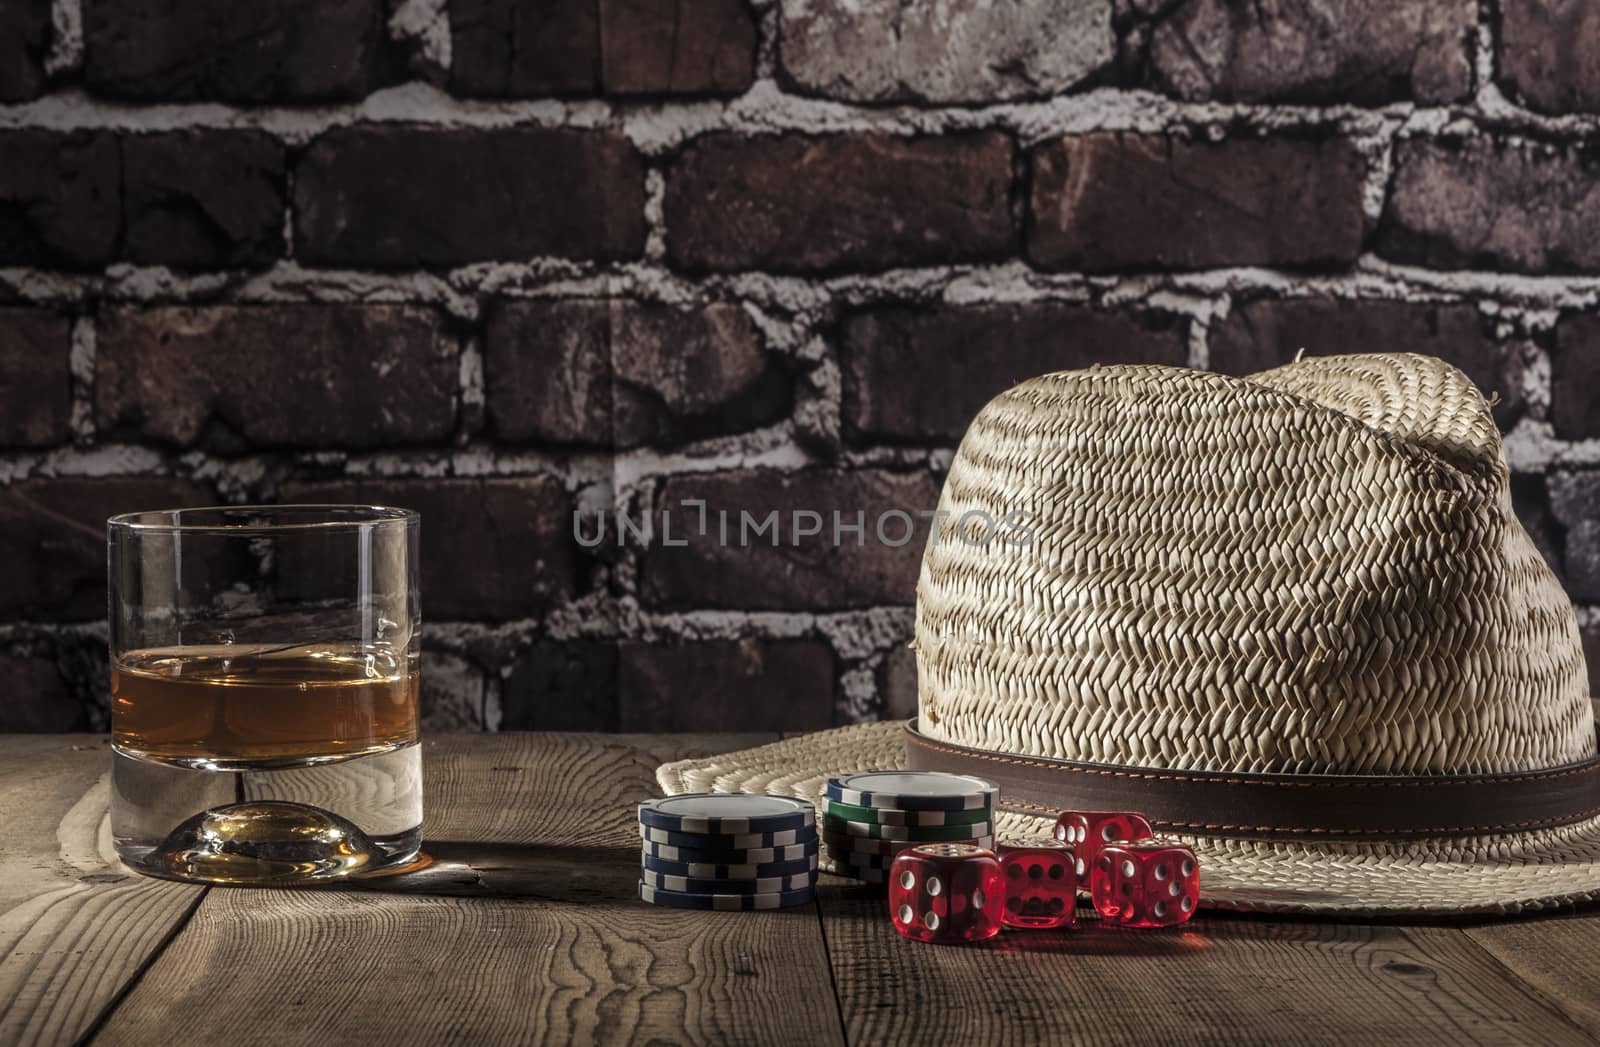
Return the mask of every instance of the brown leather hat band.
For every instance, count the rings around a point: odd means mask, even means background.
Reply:
[[[914,719],[906,727],[907,764],[911,768],[970,774],[989,779],[1000,787],[1002,808],[1022,813],[1050,814],[1067,809],[1143,812],[1157,828],[1179,833],[1260,838],[1377,839],[1497,834],[1563,826],[1600,815],[1600,758],[1541,771],[1459,776],[1344,776],[1180,771],[1076,762],[999,753],[933,740],[918,732]]]

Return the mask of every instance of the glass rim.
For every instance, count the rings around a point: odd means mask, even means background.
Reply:
[[[355,530],[393,526],[414,527],[420,525],[420,513],[415,510],[388,506],[351,503],[283,503],[275,504],[215,505],[172,509],[145,510],[114,515],[107,519],[107,531],[120,530],[166,534],[216,533],[233,535],[254,533],[269,534],[290,531],[329,530]],[[281,515],[286,519],[230,523],[225,521],[227,516],[253,513],[260,518]],[[184,516],[196,516],[196,522],[184,522]]]

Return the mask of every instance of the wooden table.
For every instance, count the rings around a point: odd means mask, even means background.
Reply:
[[[650,1041],[712,1043],[1379,1043],[1579,1043],[1600,1035],[1600,914],[1426,926],[1371,925],[1202,914],[1182,932],[1019,933],[980,947],[932,947],[900,940],[885,916],[881,894],[825,876],[817,905],[774,913],[704,913],[652,908],[635,900],[638,845],[633,804],[658,792],[653,772],[660,761],[756,744],[766,737],[480,734],[430,738],[426,748],[428,870],[357,888],[296,890],[212,889],[142,878],[118,866],[108,840],[108,744],[99,736],[0,736],[0,1044],[211,1042],[231,1045],[341,1042],[399,1044]]]

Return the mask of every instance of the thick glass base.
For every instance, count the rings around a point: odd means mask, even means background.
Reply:
[[[414,743],[382,752],[304,766],[214,769],[179,766],[114,751],[112,780],[112,833],[121,860],[139,872],[166,878],[218,884],[281,885],[322,882],[389,869],[413,861],[419,852],[422,809],[421,747]]]

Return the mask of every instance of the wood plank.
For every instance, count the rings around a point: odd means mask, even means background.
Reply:
[[[1586,913],[1546,917],[1521,918],[1466,928],[1465,934],[1516,976],[1535,989],[1596,1038],[1600,1040],[1600,915]]]
[[[686,912],[652,908],[637,902],[636,801],[656,793],[654,767],[664,760],[758,743],[761,738],[653,738],[500,734],[431,739],[424,757],[428,802],[424,847],[441,858],[435,868],[367,884],[363,890],[215,890],[106,1023],[100,1039],[109,1043],[168,1043],[177,1028],[188,1038],[243,1044],[350,1040],[396,1044],[629,1041],[807,1043],[841,1041],[816,908],[762,914]]]
[[[1483,952],[1459,928],[1379,926],[1201,914],[1183,931],[1132,932],[1087,925],[1082,931],[1011,933],[981,947],[934,948],[901,938],[889,923],[882,894],[829,877],[821,898],[824,926],[849,1041],[863,1044],[1020,1043],[1146,1044],[1150,1043],[1285,1044],[1355,1043],[1460,1044],[1590,1043],[1587,1033]]]
[[[112,847],[108,814],[110,751],[107,738],[86,735],[0,735],[0,974],[0,1044],[69,1044],[83,1035],[122,992],[198,902],[204,888],[144,878],[119,865]]]

